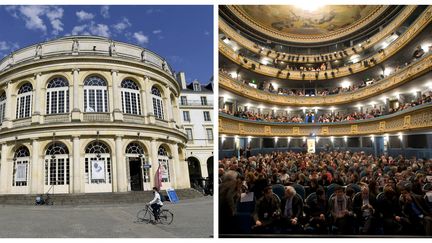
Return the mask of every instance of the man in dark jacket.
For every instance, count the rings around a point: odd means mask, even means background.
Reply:
[[[383,196],[379,197],[377,203],[378,210],[381,217],[382,217],[384,234],[387,235],[397,235],[402,234],[407,227],[408,221],[403,215],[400,206],[399,201],[396,194],[393,183],[389,183],[384,186],[383,192]]]
[[[280,201],[278,197],[273,194],[271,185],[264,189],[264,195],[257,201],[255,209],[253,216],[255,223],[254,229],[256,233],[273,233],[275,224],[277,220],[280,216]]]
[[[401,194],[402,208],[403,212],[408,218],[412,226],[413,230],[423,230],[419,232],[425,234],[429,236],[432,235],[432,212],[430,212],[423,197],[419,195],[412,194],[409,187],[405,187],[401,190]]]
[[[376,199],[373,195],[369,193],[369,188],[367,184],[361,183],[360,188],[361,186],[361,192],[357,194],[354,198],[353,203],[353,209],[356,219],[361,230],[360,233],[365,234],[375,234],[373,226],[375,222],[376,204]]]
[[[285,195],[281,202],[281,222],[280,226],[282,227],[282,232],[292,232],[299,233],[300,230],[301,232],[300,219],[303,213],[303,203],[301,198],[296,193],[295,189],[291,186],[285,186]]]

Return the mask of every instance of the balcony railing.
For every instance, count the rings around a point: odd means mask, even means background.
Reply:
[[[83,121],[86,122],[107,122],[111,120],[110,115],[109,113],[84,113],[83,116]]]
[[[208,101],[204,102],[199,100],[188,100],[186,101],[180,102],[180,106],[204,106],[209,107],[213,106],[213,102],[212,101]]]

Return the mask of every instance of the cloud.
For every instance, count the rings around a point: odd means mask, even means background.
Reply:
[[[38,31],[42,31],[45,35],[49,29],[45,23],[44,18],[50,22],[52,29],[52,34],[55,35],[59,34],[59,32],[63,31],[63,24],[61,20],[64,12],[63,8],[55,6],[45,6],[39,5],[35,6],[29,5],[24,5],[20,6],[9,6],[5,8],[13,17],[24,20],[26,28],[31,30]]]
[[[169,59],[171,63],[183,63],[184,61],[184,59],[182,57],[174,55],[170,56],[167,58]]]
[[[157,35],[158,34],[159,34],[163,31],[159,29],[156,30],[153,30],[152,33]]]
[[[124,18],[118,23],[111,26],[116,30],[116,31],[120,33],[124,31],[127,28],[132,26],[132,25],[126,17],[122,17]]]
[[[138,31],[140,32],[135,32],[133,35],[133,36],[139,44],[147,44],[149,43],[149,39],[148,36],[145,35],[141,32],[143,31]]]
[[[204,34],[204,35],[209,36],[210,34],[210,32],[209,31],[205,31]]]
[[[96,22],[92,21],[88,24],[87,24],[76,26],[72,29],[71,34],[74,35],[94,35],[106,37],[110,37],[111,35],[108,25],[95,23]]]
[[[110,17],[109,10],[110,7],[108,6],[102,6],[100,12],[102,16],[102,17],[106,19]]]
[[[10,51],[18,49],[19,47],[18,43],[13,43],[4,41],[0,41],[0,50],[1,52],[6,51]]]
[[[95,17],[94,16],[92,13],[85,12],[84,10],[80,10],[82,11],[76,12],[77,18],[78,16],[78,21],[82,21],[91,20]]]

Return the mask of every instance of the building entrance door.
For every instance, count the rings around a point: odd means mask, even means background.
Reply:
[[[143,191],[143,177],[142,173],[141,162],[140,158],[129,158],[129,165],[131,189],[133,191]]]

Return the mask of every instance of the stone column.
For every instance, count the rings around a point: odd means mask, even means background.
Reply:
[[[151,90],[152,86],[150,83],[149,77],[146,76],[145,79],[146,89],[146,103],[147,111],[148,113],[144,115],[148,116],[148,121],[150,124],[154,124],[155,122],[155,117],[153,107],[153,103]]]
[[[126,168],[125,157],[123,151],[123,145],[122,136],[116,136],[115,141],[116,161],[117,173],[116,178],[117,176],[117,191],[120,192],[126,192],[127,190],[127,185]]]
[[[121,110],[121,103],[119,85],[118,75],[119,71],[117,70],[111,70],[112,78],[112,93],[114,109],[113,112],[113,116],[115,121],[122,121],[123,119],[123,114]]]
[[[182,185],[180,177],[185,177],[189,178],[189,176],[187,176],[183,173],[180,173],[180,166],[179,162],[178,146],[176,142],[173,146],[172,144],[172,158],[171,160],[172,162],[170,166],[172,166],[171,169],[170,173],[172,180],[172,184],[173,188],[177,188]]]
[[[32,123],[41,123],[41,105],[40,105],[42,98],[41,89],[41,81],[42,83],[41,76],[43,74],[39,73],[36,73],[35,76],[35,84],[33,100],[33,104],[34,104],[33,108],[32,119]]]
[[[8,153],[9,147],[6,143],[2,143],[4,144],[1,144],[1,152],[0,171],[0,192],[1,194],[5,194],[9,192],[10,184],[13,182],[10,180],[10,176],[12,172],[10,169],[7,158],[8,158]]]
[[[144,123],[147,124],[148,124],[148,113],[147,100],[147,96],[148,96],[146,92],[146,86],[144,83],[142,91],[141,89],[140,92],[140,98],[141,102],[142,114],[144,117]]]
[[[76,68],[74,68],[73,70],[72,68],[73,76],[73,102],[72,117],[72,121],[81,121],[81,111],[79,105],[79,72],[80,70]],[[85,106],[84,109],[85,111]]]
[[[12,128],[12,123],[13,117],[12,110],[12,105],[14,101],[12,99],[12,83],[10,80],[7,84],[6,93],[6,101],[5,112],[5,116],[4,120],[2,124],[2,128]]]
[[[150,145],[150,161],[151,165],[150,172],[150,179],[152,186],[156,186],[156,173],[159,165],[158,158],[158,154],[157,141],[154,139],[152,139]]]
[[[81,168],[80,151],[80,140],[79,136],[73,136],[73,161],[71,171],[70,169],[71,174],[70,178],[71,178],[70,182],[73,186],[72,194],[73,193],[83,193],[84,183],[83,179],[84,172]]]
[[[31,155],[32,159],[31,164],[31,174],[29,183],[30,185],[30,193],[33,194],[39,193],[43,192],[43,183],[41,186],[40,183],[44,180],[41,180],[41,176],[43,176],[43,172],[44,166],[43,167],[40,163],[39,152],[39,141],[36,139],[32,139],[32,151]]]

